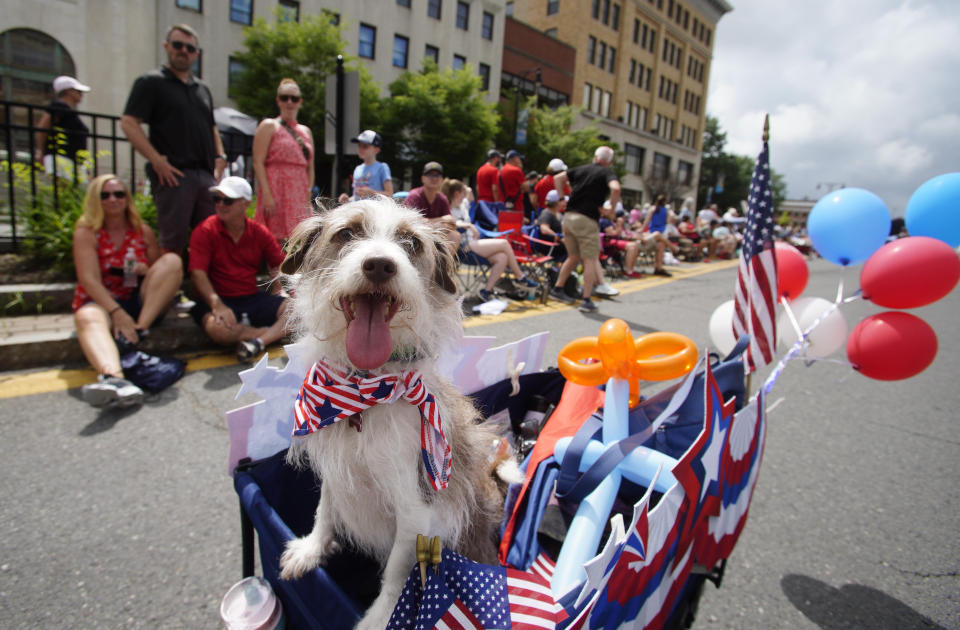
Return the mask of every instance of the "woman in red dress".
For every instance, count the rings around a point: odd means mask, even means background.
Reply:
[[[290,79],[284,78],[278,88],[276,101],[280,112],[280,117],[265,119],[259,124],[254,137],[253,148],[253,164],[258,187],[255,220],[267,227],[278,241],[284,241],[298,223],[312,214],[310,197],[314,182],[314,139],[308,126],[297,124],[297,115],[302,103],[301,93],[297,83]]]
[[[142,402],[142,391],[123,377],[117,341],[134,344],[169,306],[182,281],[182,262],[175,253],[161,254],[154,232],[141,220],[126,186],[115,174],[105,174],[94,179],[86,191],[83,214],[77,221],[73,242],[73,254],[78,282],[72,306],[80,345],[86,358],[99,374],[98,381],[83,387],[83,398],[95,406],[130,405]],[[129,250],[133,252],[132,273],[136,276],[125,283],[125,258]]]

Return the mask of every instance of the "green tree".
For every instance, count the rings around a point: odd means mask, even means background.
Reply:
[[[740,209],[740,203],[748,198],[749,189],[755,164],[755,157],[729,154],[724,151],[726,143],[726,133],[721,129],[719,121],[715,117],[707,115],[703,141],[703,152],[698,190],[698,198],[701,205],[717,203],[721,210],[732,206]],[[771,186],[775,209],[786,197],[786,185],[782,174],[778,173],[771,168]],[[718,185],[723,188],[719,191],[715,190]]]
[[[613,168],[621,179],[626,174],[624,159],[618,144],[601,138],[598,127],[592,122],[578,130],[573,128],[581,109],[573,106],[561,106],[554,109],[537,105],[534,95],[519,101],[521,109],[526,108],[528,112],[526,143],[521,146],[514,146],[513,124],[515,91],[508,89],[501,92],[501,100],[498,106],[501,116],[501,126],[496,138],[497,146],[504,151],[515,147],[525,155],[525,169],[544,172],[550,159],[559,157],[570,167],[591,162],[596,148],[603,145],[612,147],[617,155]]]
[[[383,134],[384,142],[380,158],[389,163],[393,172],[403,172],[409,168],[414,174],[414,182],[418,182],[419,168],[428,161],[435,160],[443,164],[446,177],[468,178],[482,162],[485,153],[490,146],[497,126],[497,115],[493,105],[487,102],[481,90],[481,79],[468,67],[462,70],[445,69],[441,71],[429,60],[421,72],[406,72],[390,85],[390,97],[381,103],[381,128],[390,130]]]

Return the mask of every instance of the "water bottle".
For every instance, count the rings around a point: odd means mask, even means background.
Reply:
[[[241,325],[249,327],[251,326],[251,321],[249,317],[247,312],[243,312],[241,316],[241,322],[240,320]]]
[[[123,261],[123,287],[136,287],[138,283],[138,278],[135,269],[138,261],[133,247],[128,248]]]

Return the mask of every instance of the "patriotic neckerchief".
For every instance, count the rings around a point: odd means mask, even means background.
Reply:
[[[419,371],[411,370],[379,376],[339,370],[318,360],[308,372],[295,402],[295,420],[294,437],[301,437],[350,417],[378,404],[389,404],[402,399],[419,408],[421,419],[421,454],[427,472],[435,491],[447,487],[452,464],[451,450],[444,436],[439,411],[433,394],[426,389]]]

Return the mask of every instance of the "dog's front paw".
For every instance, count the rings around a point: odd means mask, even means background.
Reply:
[[[279,565],[281,569],[280,577],[285,580],[296,579],[320,565],[325,556],[336,551],[339,547],[335,541],[330,540],[325,543],[318,543],[309,536],[301,537],[287,542],[285,550],[281,556]]]
[[[363,618],[356,625],[355,630],[382,630],[387,627],[389,620],[391,616],[396,602],[395,598],[388,600],[379,596],[367,611]]]

